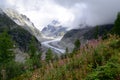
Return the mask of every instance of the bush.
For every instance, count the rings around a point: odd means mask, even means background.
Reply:
[[[114,57],[112,58],[107,62],[108,63],[103,66],[99,66],[91,73],[87,76],[85,80],[115,80],[119,75],[120,77],[120,64],[118,63],[119,59],[119,57]]]
[[[84,80],[114,80],[120,73],[119,65],[120,66],[119,64],[109,63],[104,66],[101,66],[96,69],[92,74],[88,75],[86,79]]]
[[[100,66],[102,65],[103,57],[100,53],[99,55],[99,51],[95,50],[94,49],[93,58],[93,68],[97,68],[95,67]]]
[[[22,74],[24,72],[22,68],[24,66],[22,64],[14,62],[15,61],[12,61],[6,64],[6,71],[5,69],[6,73],[7,80],[10,79],[11,79]]]

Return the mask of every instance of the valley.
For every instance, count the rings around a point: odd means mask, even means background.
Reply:
[[[51,48],[53,51],[54,52],[58,54],[62,54],[65,53],[65,49],[60,49],[60,47],[56,47],[60,45],[57,43],[60,42],[61,38],[56,39],[58,38],[55,39],[46,41],[43,41],[41,44],[46,47],[49,48]],[[52,44],[51,45],[51,43],[52,43]],[[52,45],[53,44],[55,45]]]
[[[0,80],[120,80],[120,4],[119,6],[120,1],[116,0],[110,0],[109,2],[104,0],[96,1],[98,0],[89,1],[91,0],[32,0],[19,0],[15,1],[9,0],[1,0],[0,5]]]

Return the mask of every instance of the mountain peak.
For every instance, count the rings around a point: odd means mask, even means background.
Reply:
[[[52,20],[50,24],[47,24],[55,27],[57,27],[61,26],[61,23],[57,20],[53,20],[53,22]]]
[[[54,25],[59,24],[60,24],[60,22],[56,20],[53,20],[52,22]]]
[[[60,23],[59,21],[55,20],[52,21],[52,22],[42,29],[42,31],[41,32],[45,35],[43,36],[50,37],[60,37],[64,35],[66,33],[67,29],[68,28],[63,27]]]

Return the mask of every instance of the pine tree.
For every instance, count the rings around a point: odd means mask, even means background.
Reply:
[[[67,55],[69,51],[67,47],[66,49],[66,53]]]
[[[99,33],[99,27],[97,26],[95,27],[94,38],[97,39],[98,39]]]
[[[13,50],[13,43],[12,39],[8,34],[6,30],[5,32],[1,33],[0,36],[0,64],[2,79],[5,80],[7,79],[6,75],[7,77],[6,71],[7,63],[9,63],[9,62],[14,60],[14,54],[12,48]],[[1,79],[1,78],[0,77],[0,79]]]
[[[12,39],[8,34],[6,31],[0,34],[0,65],[3,64],[5,64],[10,61],[14,59],[14,54],[12,50],[13,48],[13,43]]]
[[[77,39],[74,44],[75,48],[74,46],[73,52],[77,51],[80,47],[81,45],[80,41],[81,40]]]
[[[37,55],[37,49],[36,45],[37,45],[35,41],[35,38],[33,36],[30,42],[29,48],[29,52],[30,60],[29,58],[27,63],[30,65],[30,69],[35,69],[41,66],[41,62],[40,61],[41,57],[41,53],[38,53]]]
[[[115,21],[114,26],[112,30],[112,33],[120,36],[120,11],[117,16],[117,19]]]
[[[58,55],[56,53],[54,56],[54,61],[58,61],[59,59]]]
[[[53,54],[51,49],[49,48],[46,54],[46,59],[45,57],[46,61],[47,62],[49,63],[53,58]]]
[[[30,58],[34,57],[35,55],[36,57],[36,51],[37,51],[35,39],[33,36],[30,42],[29,48]]]
[[[67,47],[66,50],[65,58],[67,58],[68,55],[69,57],[69,49]]]

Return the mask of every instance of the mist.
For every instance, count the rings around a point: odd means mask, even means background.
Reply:
[[[61,22],[62,25],[67,27],[71,29],[73,28],[84,27],[78,25],[83,24],[91,26],[106,24],[112,24],[116,18],[117,14],[120,10],[120,0],[1,0],[0,4],[0,8],[4,8],[3,9],[7,8],[11,8],[16,10],[22,14],[24,14],[28,17],[29,17],[32,22],[34,23],[37,28],[41,30],[42,28],[48,24],[53,20],[57,20]]]

